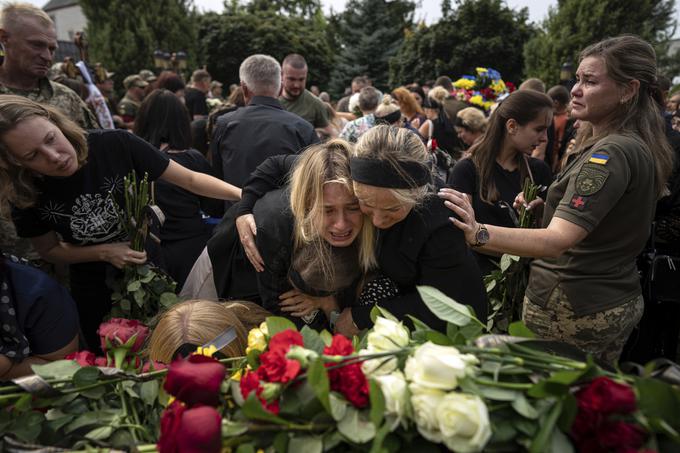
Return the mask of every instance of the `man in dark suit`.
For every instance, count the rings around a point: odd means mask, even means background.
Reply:
[[[273,58],[267,55],[255,54],[244,60],[239,69],[240,84],[243,90],[246,106],[224,115],[218,119],[211,146],[214,167],[224,180],[239,187],[243,186],[253,170],[269,156],[284,154],[295,154],[310,145],[319,141],[312,125],[300,117],[285,110],[277,99],[281,91],[281,65]]]

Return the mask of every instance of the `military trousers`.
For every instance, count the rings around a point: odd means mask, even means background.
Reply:
[[[626,342],[631,333],[642,317],[644,305],[642,294],[618,306],[599,312],[583,316],[576,316],[565,293],[558,285],[553,291],[544,307],[535,304],[525,297],[523,307],[522,317],[526,326],[540,338],[561,341],[575,346],[594,357],[600,364],[613,367],[617,363]]]

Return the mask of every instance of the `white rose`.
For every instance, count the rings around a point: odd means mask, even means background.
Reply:
[[[407,383],[403,374],[400,370],[393,373],[375,377],[375,380],[379,385],[385,400],[385,411],[387,419],[391,422],[391,432],[401,423],[405,429],[407,426],[408,418],[411,413],[409,398],[409,393]]]
[[[411,395],[410,399],[413,410],[413,416],[419,433],[429,441],[439,443],[442,439],[436,414],[436,409],[440,401],[446,394],[442,391],[420,386],[416,384],[409,385]]]
[[[435,417],[438,421],[442,440],[449,449],[461,453],[481,452],[492,435],[487,407],[482,399],[475,395],[452,392],[446,395],[438,404]]]
[[[366,376],[372,376],[389,374],[396,370],[398,366],[398,361],[396,357],[382,357],[382,358],[367,360],[362,363],[362,370]],[[369,349],[360,351],[360,355],[372,354],[376,352]]]
[[[375,352],[387,352],[404,348],[409,344],[410,338],[408,329],[400,322],[396,322],[382,317],[378,317],[375,322],[374,326],[368,334],[367,339],[368,349]]]
[[[422,386],[444,390],[452,390],[457,387],[459,379],[473,373],[473,366],[479,362],[473,355],[460,353],[455,347],[438,345],[428,342],[417,348],[413,356],[406,360],[405,373],[408,380]]]

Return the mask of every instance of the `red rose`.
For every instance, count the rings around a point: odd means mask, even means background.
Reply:
[[[89,351],[85,350],[84,351],[80,351],[69,354],[64,358],[67,360],[75,360],[79,365],[83,367],[88,366],[95,366],[95,354]]]
[[[142,369],[142,373],[144,373],[166,369],[169,367],[166,364],[152,360],[148,360],[144,365]]]
[[[164,384],[164,389],[171,394],[191,407],[198,404],[217,406],[219,402],[219,390],[226,373],[225,367],[214,359],[206,356],[191,354],[188,359],[178,359],[171,364]]]
[[[604,422],[597,431],[597,437],[604,451],[619,451],[625,449],[632,449],[636,450],[643,446],[646,435],[644,430],[638,426],[633,424],[620,421]]]
[[[366,407],[369,402],[369,390],[368,383],[359,363],[351,364],[332,369],[328,371],[331,390],[341,393],[350,403],[359,408]],[[341,335],[334,335],[330,346],[324,348],[324,355],[333,355],[348,356],[355,352],[351,341]],[[326,367],[335,366],[338,364],[330,363],[326,363]]]
[[[333,336],[331,345],[324,348],[323,354],[328,355],[336,355],[345,356],[350,355],[355,353],[354,348],[351,341],[342,335],[337,334]]]
[[[97,332],[100,337],[101,346],[102,350],[106,351],[111,348],[115,348],[124,346],[135,336],[134,342],[130,348],[131,352],[136,352],[141,348],[149,332],[148,327],[138,321],[121,318],[113,318],[101,324]]]
[[[260,355],[260,365],[257,372],[259,378],[267,382],[276,382],[287,383],[296,377],[299,373],[301,369],[300,363],[296,360],[290,360],[286,358],[286,352],[283,347],[278,347],[277,349],[268,351]]]
[[[260,380],[256,372],[247,372],[241,377],[240,384],[240,388],[241,394],[244,399],[247,399],[251,392],[255,391],[256,395],[265,409],[278,416],[279,410],[279,401],[268,402],[260,396],[264,388],[260,384]]]
[[[632,388],[627,385],[618,383],[607,377],[598,377],[591,382],[588,386],[577,393],[577,397],[580,408],[588,408],[592,410],[606,414],[616,413],[619,414],[627,414],[636,411],[636,398]]]
[[[177,448],[178,452],[185,453],[220,453],[222,443],[221,434],[221,416],[214,408],[207,406],[200,406],[200,407],[189,409],[184,412],[181,417],[181,423],[175,435]]]
[[[186,407],[180,402],[176,400],[168,406],[167,406],[163,412],[160,423],[160,435],[157,446],[159,453],[174,453],[179,451],[177,447],[176,438],[177,433],[181,424],[182,414],[186,411]]]
[[[288,351],[292,345],[304,346],[303,339],[302,335],[298,332],[291,329],[287,329],[272,336],[269,342],[268,347],[268,351],[274,351],[280,349],[284,350],[284,353],[289,352]]]
[[[577,443],[584,441],[587,437],[592,437],[597,430],[604,419],[604,415],[591,409],[581,407],[578,411],[571,428],[571,435]]]
[[[96,357],[94,361],[94,365],[100,367],[107,367],[108,365],[108,359],[105,357]]]

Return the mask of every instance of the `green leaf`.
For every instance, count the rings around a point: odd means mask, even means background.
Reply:
[[[501,272],[506,272],[508,269],[514,262],[518,262],[520,258],[517,256],[508,254],[504,254],[501,258],[500,263],[500,268]]]
[[[307,349],[314,351],[319,354],[322,354],[325,345],[319,333],[315,330],[305,325],[300,331],[303,337],[304,347]]]
[[[497,401],[514,401],[520,393],[518,391],[506,389],[484,385],[478,385],[478,393],[482,396],[489,399]]]
[[[371,322],[375,324],[375,323],[377,319],[379,315],[380,317],[380,311],[377,306],[378,305],[374,305],[371,309],[370,312],[370,316]]]
[[[429,341],[437,345],[450,346],[454,344],[452,340],[447,336],[440,332],[436,331],[430,331],[426,333],[425,338]]]
[[[513,400],[511,404],[515,411],[526,418],[534,420],[538,418],[538,413],[536,409],[532,406],[523,393],[519,393],[515,399]]]
[[[236,450],[236,453],[255,453],[255,448],[253,444],[251,443],[248,443],[244,444],[240,444]]]
[[[415,317],[411,315],[406,315],[413,323],[416,332],[417,331],[432,331],[433,329],[427,325],[427,324]]]
[[[13,410],[19,412],[24,412],[31,409],[31,404],[33,400],[33,395],[29,393],[26,393],[19,398],[14,404]]]
[[[256,370],[259,366],[259,357],[262,353],[263,352],[256,349],[252,349],[254,350],[249,351],[246,357],[247,362],[253,370]]]
[[[39,365],[35,364],[31,366],[32,370],[36,374],[44,379],[71,379],[77,371],[81,369],[81,366],[74,361],[70,360],[61,360]]]
[[[332,414],[332,410],[329,398],[330,387],[327,372],[322,359],[320,357],[310,363],[307,373],[307,380],[315,395],[319,400],[327,413]]]
[[[482,332],[484,328],[483,326],[476,323],[470,323],[466,325],[459,328],[459,333],[467,340],[476,339]]]
[[[379,311],[381,317],[391,320],[395,322],[399,322],[399,320],[386,309],[381,307],[377,305],[373,306]]]
[[[274,438],[272,445],[276,453],[285,453],[288,451],[288,447],[289,437],[287,432],[279,432]]]
[[[150,269],[148,265],[144,264],[145,265],[139,265],[136,267],[136,271],[138,275],[143,276],[145,276],[149,274]]]
[[[40,434],[45,417],[42,413],[36,411],[22,412],[13,422],[10,430],[12,434],[21,440],[29,443],[36,440]]]
[[[127,291],[131,293],[133,293],[141,288],[141,282],[138,280],[134,280],[130,282],[129,282],[127,286]]]
[[[266,320],[269,336],[272,336],[278,333],[289,329],[297,331],[295,324],[287,318],[279,317],[271,316],[273,317],[267,317]]]
[[[102,410],[82,413],[72,422],[65,427],[65,431],[67,434],[85,426],[98,425],[110,425],[114,419],[118,417],[119,413],[117,409],[106,409]]]
[[[519,337],[530,338],[536,338],[535,334],[521,321],[515,321],[509,325],[508,329],[508,333],[513,336]]]
[[[321,437],[315,436],[298,436],[290,439],[288,446],[288,451],[293,452],[320,453],[323,451],[323,442]]]
[[[452,323],[458,326],[463,326],[468,324],[474,317],[470,309],[466,306],[456,302],[437,289],[429,286],[418,286],[417,289],[423,301],[433,313],[441,319]]]
[[[509,420],[499,419],[498,421],[494,421],[492,426],[492,436],[490,440],[490,444],[507,442],[514,438],[517,434],[517,430]]]
[[[574,448],[571,442],[567,436],[559,429],[554,429],[553,434],[550,441],[550,453],[574,453]]]
[[[145,290],[141,288],[140,289],[136,291],[133,293],[133,297],[138,306],[141,307],[144,305],[145,301],[147,298],[147,294]]]
[[[261,403],[253,391],[245,401],[241,409],[245,416],[251,419],[265,421],[278,424],[286,425],[288,422],[264,409]]]
[[[338,429],[341,434],[351,441],[359,443],[366,443],[373,439],[376,433],[375,427],[371,421],[367,419],[365,412],[360,412],[352,406],[349,406],[344,418],[338,423]]]
[[[492,280],[486,284],[486,290],[487,294],[491,292],[496,286],[497,285],[497,281],[496,280]]]
[[[325,330],[320,333],[320,336],[325,345],[326,346],[330,346],[332,342],[332,335],[327,331]]]
[[[380,386],[375,380],[371,379],[369,382],[370,413],[370,419],[376,428],[380,427],[384,417],[385,407],[385,399]]]
[[[101,373],[101,371],[96,367],[88,366],[82,368],[75,373],[73,377],[73,382],[75,387],[83,387],[96,383]]]
[[[114,302],[119,301],[123,297],[121,293],[117,292],[113,292],[111,295],[111,300]]]
[[[564,384],[548,381],[550,380],[542,380],[533,385],[527,392],[527,395],[534,398],[544,398],[550,396],[554,396],[561,397],[569,392],[569,386]]]
[[[243,423],[238,422],[226,419],[223,419],[222,424],[222,428],[221,432],[223,437],[236,437],[247,432],[248,430],[248,425]]]
[[[92,440],[104,440],[108,438],[113,432],[113,428],[110,426],[102,426],[104,427],[99,427],[92,430],[87,433],[85,437]]]
[[[556,424],[562,409],[562,404],[561,400],[557,400],[549,411],[547,416],[539,431],[532,441],[529,449],[529,453],[543,453],[547,450],[547,446],[553,435],[553,432],[556,428]]]
[[[331,414],[334,420],[339,421],[343,419],[347,411],[348,404],[347,401],[340,397],[334,392],[330,392],[329,398],[331,409]]]
[[[171,292],[163,292],[160,297],[159,300],[160,303],[163,307],[168,308],[172,306],[178,302],[178,298],[177,298],[176,294],[175,294]]]
[[[370,453],[381,453],[388,450],[384,449],[383,445],[385,438],[390,432],[390,424],[386,421],[377,431],[376,435],[373,440],[371,447]]]
[[[562,431],[566,432],[570,432],[575,418],[578,410],[578,404],[576,399],[573,394],[567,393],[563,399],[563,403],[562,412],[558,421],[558,425]]]
[[[669,385],[659,380],[650,378],[642,378],[636,380],[635,385],[639,396],[638,407],[646,417],[656,417],[671,422],[676,429],[680,431],[680,398],[677,390],[675,390]]]
[[[143,382],[140,387],[140,397],[147,405],[154,406],[155,403],[158,397],[159,388],[160,386],[158,380],[148,380],[150,381]]]

